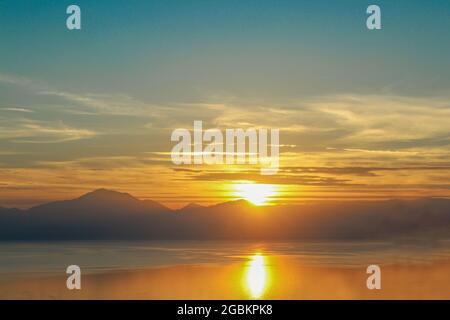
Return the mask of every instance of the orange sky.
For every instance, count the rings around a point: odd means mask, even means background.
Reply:
[[[173,165],[169,153],[175,143],[170,141],[170,128],[148,126],[133,134],[121,135],[113,142],[109,136],[99,135],[63,140],[57,143],[43,143],[19,144],[23,151],[4,151],[2,157],[4,165],[0,170],[2,186],[0,201],[3,205],[25,207],[51,200],[72,198],[97,188],[107,188],[128,192],[140,198],[154,199],[172,207],[178,207],[190,202],[208,204],[236,199],[235,185],[243,182],[275,184],[278,191],[273,200],[281,203],[336,199],[377,199],[398,197],[449,196],[450,152],[448,146],[432,140],[447,134],[450,111],[443,107],[448,100],[376,96],[338,96],[310,102],[307,109],[265,109],[269,114],[242,107],[240,112],[236,106],[216,105],[198,106],[212,111],[207,128],[265,127],[270,129],[276,125],[280,130],[280,170],[273,176],[263,176],[256,165]],[[67,132],[51,131],[28,126],[28,130],[34,130],[34,136],[64,136]],[[180,120],[177,126],[192,130],[192,122]],[[109,155],[102,155],[102,148],[109,149]]]

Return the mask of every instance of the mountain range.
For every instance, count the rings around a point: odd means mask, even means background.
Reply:
[[[136,239],[167,240],[270,240],[281,241],[299,239],[327,240],[332,239],[383,239],[404,236],[430,235],[434,238],[450,237],[450,199],[438,198],[427,198],[411,200],[359,201],[328,202],[293,205],[255,206],[244,200],[231,201],[211,206],[202,206],[195,204],[190,204],[182,209],[172,210],[157,202],[148,200],[140,200],[128,194],[104,189],[99,189],[72,200],[58,201],[39,205],[25,210],[0,207],[0,240],[132,240]]]

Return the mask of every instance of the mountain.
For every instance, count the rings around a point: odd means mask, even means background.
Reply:
[[[99,189],[75,199],[48,203],[25,210],[0,208],[0,240],[34,240],[143,239],[168,240],[184,239],[203,240],[217,239],[238,240],[274,240],[281,241],[299,239],[383,239],[401,236],[413,236],[424,235],[434,237],[450,237],[450,200],[429,198],[413,200],[394,200],[370,202],[364,201],[332,202],[298,205],[257,207],[244,200],[231,201],[207,207],[191,204],[179,210],[172,210],[154,201],[137,199],[129,194],[103,189]]]
[[[182,208],[178,210],[180,211],[193,210],[203,208],[205,207],[196,203],[190,203],[188,204]]]
[[[94,215],[103,214],[111,215],[112,214],[125,214],[128,212],[136,213],[137,212],[147,213],[153,211],[169,211],[168,208],[157,202],[149,200],[142,201],[134,197],[129,194],[105,189],[99,189],[83,195],[80,197],[72,200],[58,201],[45,204],[31,208],[28,212],[35,214],[60,214],[64,212],[66,214],[75,214],[79,215],[90,214]]]
[[[154,201],[146,200],[142,201],[126,193],[103,189],[99,189],[72,200],[57,201],[39,205],[24,211],[22,215],[16,215],[0,216],[0,239],[13,239],[17,240],[36,239],[48,240],[55,239],[89,239],[94,238],[105,239],[124,238],[145,237],[147,226],[154,220],[165,220],[172,213],[170,209]],[[139,232],[134,235],[133,230]]]

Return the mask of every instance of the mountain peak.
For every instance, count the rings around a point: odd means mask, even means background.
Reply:
[[[79,197],[78,200],[129,200],[136,201],[139,200],[135,198],[128,193],[120,192],[103,188],[101,188],[87,193]]]
[[[128,193],[102,188],[93,191],[85,194],[78,198],[76,200],[82,203],[98,205],[101,204],[116,206],[127,206],[140,207],[143,209],[157,210],[161,210],[165,211],[170,209],[159,203],[155,201],[151,200],[141,200],[132,196]]]
[[[74,214],[75,215],[86,215],[90,216],[93,212],[97,216],[103,213],[104,215],[121,213],[119,214],[138,213],[148,213],[158,211],[169,211],[169,209],[155,201],[147,200],[140,200],[127,193],[102,188],[87,193],[77,198],[70,200],[66,200],[46,203],[29,209],[35,212],[65,213],[64,215]]]

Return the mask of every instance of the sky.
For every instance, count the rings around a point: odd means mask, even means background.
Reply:
[[[45,1],[2,0],[0,8],[0,206],[28,207],[42,202],[75,197],[97,188],[107,188],[128,192],[142,199],[154,199],[175,208],[190,202],[209,204],[236,199],[236,187],[240,182],[270,184],[277,190],[275,202],[284,203],[338,199],[382,199],[395,197],[450,196],[450,129],[450,18],[450,1],[305,1],[273,0]],[[260,176],[258,167],[207,165],[175,166],[170,160],[171,132],[177,128],[192,128],[194,120],[203,120],[205,128],[280,128],[280,170],[276,176]],[[82,29],[70,31],[66,28],[66,9],[72,3],[81,7]],[[372,3],[381,7],[382,30],[366,29],[366,9]]]

